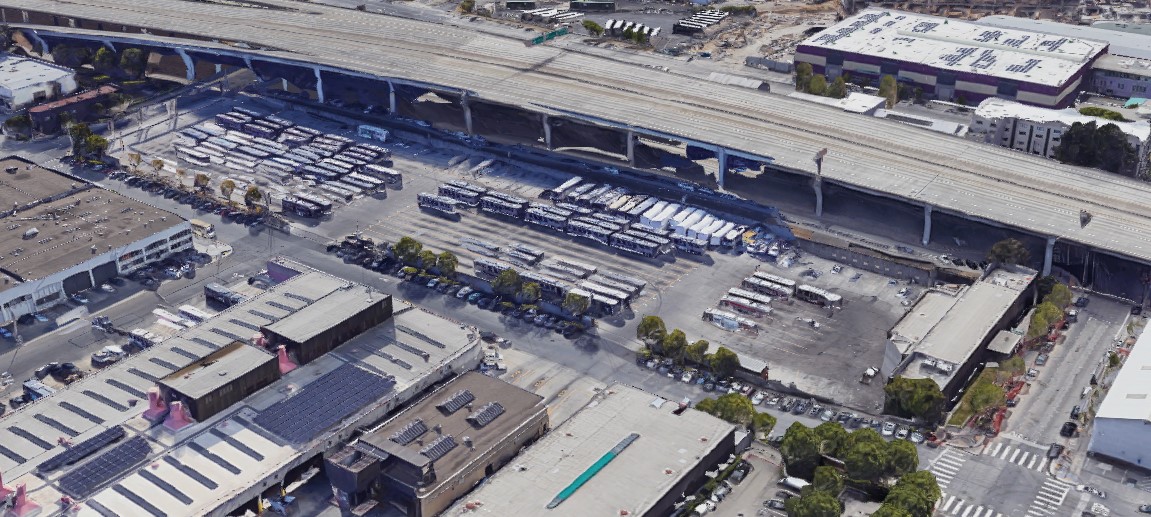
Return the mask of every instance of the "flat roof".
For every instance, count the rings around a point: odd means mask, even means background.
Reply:
[[[803,41],[800,45],[914,63],[941,69],[1016,80],[1051,86],[1063,86],[1086,64],[1107,48],[1106,42],[1047,34],[1034,30],[994,29],[971,22],[880,8],[869,8]]]
[[[734,425],[694,409],[688,409],[678,416],[671,412],[679,405],[629,386],[616,384],[600,392],[583,408],[515,458],[514,465],[503,468],[444,515],[459,515],[470,501],[480,503],[469,514],[497,516],[522,515],[559,516],[620,515],[625,509],[631,515],[642,515],[705,457],[735,431]],[[554,509],[546,508],[552,500],[633,433],[640,436]]]
[[[973,23],[980,25],[1028,31],[1034,31],[1063,36],[1108,42],[1109,46],[1108,53],[1114,55],[1147,59],[1151,59],[1151,35],[1120,31],[1097,26],[1075,25],[1049,20],[1023,18],[1004,15],[993,15],[981,18]]]
[[[62,107],[107,95],[119,91],[116,87],[109,85],[104,85],[96,89],[83,92],[73,95],[51,102],[35,106],[28,109],[28,113],[37,113],[49,111]]]
[[[13,91],[19,90],[27,87],[52,81],[56,81],[74,74],[74,70],[44,61],[4,53],[0,53],[0,87]]]
[[[932,289],[925,292],[911,309],[893,328],[890,333],[890,340],[897,345],[901,353],[905,354],[924,339],[930,331],[938,325],[959,300],[957,293],[946,292],[941,290]]]
[[[1144,77],[1151,77],[1151,58],[1143,59],[1134,58],[1112,55],[1106,55],[1100,57],[1093,65],[1093,69],[1119,72]]]
[[[15,220],[11,219],[0,230],[0,273],[20,283],[40,279],[83,263],[93,256],[93,246],[100,253],[130,245],[154,234],[186,222],[178,215],[135,200],[91,183],[44,168],[17,157],[10,156],[0,160],[0,207],[10,208],[19,204]],[[37,230],[34,235],[24,236],[33,228]],[[15,172],[6,172],[9,167],[16,167]]]
[[[912,362],[902,375],[911,378],[929,377],[946,379],[971,357],[1006,312],[1018,299],[1036,276],[1035,271],[1019,267],[1017,272],[1001,268],[990,272],[982,279],[960,292],[955,303],[942,318],[910,351],[928,358],[949,363],[956,369],[950,373],[939,375],[922,369],[918,361]],[[946,381],[939,384],[944,387]]]
[[[1022,335],[1010,330],[1001,330],[996,335],[992,341],[988,346],[989,351],[1005,354],[1009,354],[1014,350],[1016,345],[1020,342]]]
[[[1040,123],[1057,122],[1069,126],[1075,123],[1083,123],[1094,122],[1099,126],[1107,124],[1114,124],[1126,134],[1144,142],[1151,138],[1151,121],[1116,122],[1097,117],[1083,115],[1073,108],[1058,110],[1026,105],[1013,101],[992,97],[981,102],[974,112],[974,116],[982,117],[990,119],[1005,118],[1013,118]]]
[[[429,365],[436,365],[455,357],[477,337],[469,329],[435,314],[407,303],[393,299],[393,317],[352,339],[332,352],[342,358],[374,372],[395,378],[399,391],[419,382],[429,371]]]
[[[260,348],[236,341],[183,368],[159,380],[159,383],[184,395],[196,399],[213,392],[223,385],[228,384],[271,361],[276,361],[275,356]]]
[[[437,485],[449,482],[455,474],[477,459],[477,450],[483,451],[495,446],[541,412],[547,411],[542,397],[501,380],[473,371],[456,378],[382,425],[362,435],[356,448],[382,458],[391,455],[420,469],[432,463],[437,474]],[[436,459],[434,452],[424,453],[425,448],[433,446],[442,437],[450,438],[457,445]],[[485,418],[489,415],[496,415],[484,426],[475,417]],[[466,436],[474,446],[470,447],[463,442]],[[496,403],[503,413],[498,411],[491,403]]]
[[[1104,418],[1142,421],[1146,424],[1151,424],[1151,332],[1143,332],[1136,341],[1121,369],[1112,383],[1095,416],[1096,420]]]
[[[386,293],[369,293],[368,288],[364,286],[345,281],[340,288],[317,300],[314,300],[292,317],[286,318],[266,326],[265,329],[297,343],[303,343],[339,324],[347,319],[349,315],[356,314],[380,303],[381,299],[389,297]]]

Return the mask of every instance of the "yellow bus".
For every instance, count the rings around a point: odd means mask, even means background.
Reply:
[[[194,234],[203,238],[215,238],[214,225],[198,219],[193,219],[189,221],[190,223]]]

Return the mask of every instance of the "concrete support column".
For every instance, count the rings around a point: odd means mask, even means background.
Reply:
[[[627,140],[626,149],[626,156],[629,166],[635,167],[635,148],[636,136],[633,131],[629,130],[626,136]]]
[[[104,40],[103,39],[102,44],[112,52],[116,53],[116,49],[113,43],[109,40]]]
[[[466,133],[470,136],[474,135],[472,115],[466,91],[461,97],[461,106],[463,110],[466,130]]]
[[[287,91],[289,87],[289,82],[284,78],[281,79],[282,83],[282,90]]]
[[[931,237],[932,219],[932,215],[933,209],[932,205],[924,205],[924,220],[922,242],[923,245],[927,245],[930,241]]]
[[[253,69],[251,57],[244,56],[244,59],[243,57],[246,68],[254,72],[254,69]]]
[[[816,197],[816,202],[815,213],[816,217],[822,217],[823,205],[822,179],[818,177],[812,179],[811,184]]]
[[[187,54],[185,50],[181,48],[177,48],[176,51],[177,55],[181,57],[186,67],[186,79],[189,81],[194,81],[195,77],[195,67],[193,59]]]
[[[716,178],[717,183],[720,188],[724,188],[725,177],[728,165],[726,149],[722,147],[718,147],[716,150],[716,155],[718,163],[718,168]]]
[[[1089,285],[1090,283],[1087,278],[1089,271],[1089,266],[1092,255],[1092,249],[1086,249],[1084,255],[1083,264],[1083,268],[1082,273],[1079,279],[1081,285]]]
[[[389,114],[395,115],[397,112],[396,85],[390,81],[388,82],[389,94]]]
[[[323,90],[323,83],[321,69],[317,66],[314,70],[316,81],[316,85],[317,99],[320,104],[324,103],[325,101]]]
[[[1051,272],[1053,257],[1053,250],[1058,237],[1049,237],[1047,240],[1044,256],[1044,260],[1042,272],[1042,276],[1048,276]]]
[[[545,146],[548,150],[553,150],[552,132],[552,128],[550,124],[550,117],[547,115],[541,115],[543,130],[543,134]]]
[[[223,70],[223,65],[219,64],[215,64],[215,73],[218,74],[222,72]]]
[[[50,49],[46,41],[41,38],[36,31],[24,31],[25,34],[30,37],[35,45],[41,49],[40,51],[42,56],[47,55],[51,53]],[[27,18],[27,13],[25,13],[25,18]],[[27,19],[25,19],[25,23],[27,23]]]

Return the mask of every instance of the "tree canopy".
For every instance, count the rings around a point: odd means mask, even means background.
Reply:
[[[1061,308],[1070,305],[1072,298],[1072,293],[1070,289],[1066,284],[1061,283],[1057,283],[1052,286],[1050,291],[1043,299],[1044,302],[1048,302],[1057,307]]]
[[[519,292],[522,281],[520,276],[516,270],[509,268],[499,273],[492,283],[493,290],[498,294],[506,296],[512,296]]]
[[[988,253],[987,257],[990,261],[1008,264],[1013,264],[1026,265],[1030,258],[1030,253],[1024,244],[1015,238],[1009,238],[997,242],[993,244]]]
[[[813,75],[812,65],[810,63],[800,62],[795,67],[795,81],[796,89],[802,92],[806,91]]]
[[[599,24],[594,21],[590,20],[584,20],[582,23],[583,27],[591,34],[595,36],[601,36],[604,32],[604,28]]]
[[[1033,338],[1042,336],[1048,333],[1051,327],[1063,317],[1063,310],[1049,301],[1044,301],[1037,306],[1032,314],[1027,334],[1028,338]]]
[[[706,340],[701,339],[687,346],[685,353],[685,360],[694,364],[703,365],[707,357],[707,353],[710,343]]]
[[[258,187],[254,186],[249,186],[244,195],[244,200],[246,204],[251,205],[257,203],[263,199],[263,194]]]
[[[675,329],[666,335],[662,341],[662,347],[664,355],[673,359],[678,363],[683,361],[684,354],[688,345],[687,337],[681,329]]]
[[[422,249],[418,256],[420,267],[427,269],[435,266],[437,262],[437,257],[434,251],[427,249]]]
[[[813,95],[826,95],[828,87],[827,81],[825,76],[817,74],[812,76],[808,85],[807,92]]]
[[[1059,144],[1055,150],[1055,158],[1062,162],[1075,165],[1098,168],[1115,173],[1122,172],[1127,173],[1128,165],[1136,160],[1135,150],[1127,140],[1127,135],[1116,125],[1110,122],[1099,127],[1094,120],[1087,123],[1075,122],[1062,136]]]
[[[830,466],[820,466],[816,468],[811,486],[815,490],[826,492],[838,496],[844,488],[844,481],[838,470]]]
[[[883,75],[880,81],[879,92],[879,96],[886,98],[886,108],[891,109],[898,101],[899,88],[898,83],[895,77],[891,75]]]
[[[136,48],[129,48],[124,50],[120,57],[119,64],[120,68],[126,76],[135,79],[143,75],[147,59],[147,54],[140,49]]]
[[[418,259],[423,247],[422,243],[409,236],[403,236],[392,247],[392,251],[394,256],[403,263],[409,265],[414,265]]]
[[[231,196],[235,189],[236,185],[234,181],[230,179],[226,179],[221,182],[219,187],[221,195],[225,200],[230,200]]]
[[[839,99],[846,97],[848,92],[847,93],[846,81],[844,77],[840,76],[835,79],[827,88],[826,96]]]
[[[717,350],[711,357],[710,364],[712,373],[718,376],[723,377],[731,376],[740,368],[740,362],[738,356],[735,352],[721,346]]]
[[[541,298],[542,294],[541,289],[539,284],[535,282],[523,282],[517,296],[517,298],[523,303],[533,304]]]
[[[888,441],[887,450],[887,465],[885,474],[889,476],[899,477],[914,471],[918,468],[918,454],[916,446],[907,440],[897,440]]]
[[[661,342],[667,333],[666,326],[662,318],[655,316],[644,316],[637,327],[637,338],[648,343],[654,343]]]
[[[849,432],[840,424],[833,421],[829,421],[816,426],[813,431],[819,439],[820,447],[820,451],[824,454],[834,457],[838,457],[848,441]]]
[[[770,433],[777,423],[777,419],[772,415],[768,413],[761,412],[754,415],[751,426],[755,432],[765,434]]]
[[[696,404],[696,409],[707,413],[732,423],[745,426],[753,423],[756,413],[755,407],[748,398],[739,393],[723,394],[715,399],[705,399]]]
[[[853,443],[851,447],[847,448],[841,453],[840,458],[844,463],[849,477],[855,480],[875,483],[881,479],[885,473],[888,461],[886,442],[881,440],[877,443],[871,442]]]
[[[927,378],[911,379],[898,376],[884,387],[886,411],[900,416],[919,418],[931,423],[936,423],[941,419],[946,399],[936,381]]]
[[[788,517],[839,517],[842,512],[841,504],[835,496],[827,492],[816,490],[812,490],[800,496],[789,499],[785,502]]]
[[[899,517],[909,515],[913,517],[930,517],[935,506],[941,496],[940,489],[933,474],[928,471],[914,471],[901,476],[889,492],[881,509],[884,513],[872,514]],[[883,507],[891,507],[884,511]]]
[[[786,431],[780,446],[780,453],[790,475],[807,479],[811,478],[820,461],[820,438],[813,430],[799,422],[794,422]]]
[[[575,315],[579,315],[587,311],[590,305],[590,301],[588,297],[574,292],[568,292],[565,297],[562,303],[563,309]]]
[[[440,271],[440,274],[448,277],[455,277],[459,262],[457,257],[451,251],[444,251],[438,255],[436,262],[437,269]]]

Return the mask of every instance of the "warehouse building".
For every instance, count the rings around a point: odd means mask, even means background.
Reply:
[[[278,379],[280,372],[275,356],[260,348],[237,341],[213,352],[204,358],[159,380],[158,385],[167,404],[179,401],[188,409],[192,418],[197,421],[202,421],[233,405]]]
[[[677,404],[629,386],[617,384],[602,391],[568,420],[516,457],[511,465],[498,472],[472,493],[454,505],[445,515],[510,516],[524,515],[571,516],[575,517],[617,515],[661,517],[673,514],[676,504],[708,481],[707,471],[716,471],[718,464],[731,461],[735,452],[736,426],[695,409],[683,409]]]
[[[189,223],[178,216],[113,192],[79,178],[43,168],[19,157],[10,156],[0,160],[0,206],[6,210],[0,213],[8,221],[0,231],[0,322],[12,321],[22,315],[43,310],[64,302],[68,296],[84,291],[169,256],[192,248],[192,233]]]
[[[542,397],[495,378],[475,372],[468,372],[446,384],[380,426],[368,431],[355,442],[326,459],[326,471],[339,500],[346,502],[345,507],[359,506],[372,499],[394,507],[409,517],[432,517],[439,514],[483,479],[492,475],[515,456],[522,447],[542,436],[548,428],[548,413]]]
[[[30,106],[71,94],[78,89],[74,70],[44,61],[5,53],[0,55],[0,101],[4,110],[9,112],[21,110]]]
[[[1144,468],[1144,461],[1151,465],[1151,407],[1151,333],[1143,332],[1138,339],[1095,414],[1088,449],[1089,453]]]
[[[340,344],[387,320],[392,314],[392,301],[390,296],[372,293],[368,287],[354,288],[353,284],[348,283],[342,293],[316,300],[291,318],[283,319],[262,328],[261,332],[268,341],[270,348],[285,346],[289,354],[299,364],[304,364],[324,355]]]
[[[832,78],[848,73],[853,78],[867,78],[877,84],[882,76],[890,75],[909,88],[920,88],[926,96],[975,104],[987,98],[997,97],[1045,107],[1065,107],[1073,103],[1078,92],[1085,87],[1094,61],[1108,50],[1105,42],[1046,34],[1041,32],[989,27],[969,22],[872,7],[806,39],[796,48],[795,63],[811,63],[814,72]]]
[[[891,379],[897,376],[913,379],[928,378],[936,381],[951,405],[958,401],[958,396],[984,358],[984,353],[1000,331],[1006,329],[1021,313],[1030,298],[1030,288],[1036,275],[1034,270],[1018,266],[1000,266],[985,273],[982,278],[970,286],[948,285],[928,290],[889,333],[881,373]]]

